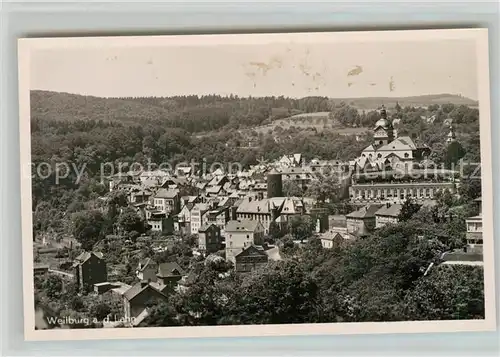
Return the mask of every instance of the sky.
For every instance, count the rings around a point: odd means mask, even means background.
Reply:
[[[336,98],[385,97],[396,97],[443,93],[458,94],[476,100],[478,96],[476,50],[474,41],[469,39],[444,39],[420,41],[346,42],[335,43],[303,42],[253,44],[223,44],[199,46],[192,45],[172,46],[138,46],[132,45],[59,48],[41,48],[31,53],[30,89],[47,90],[105,97],[197,95],[211,94],[249,96],[277,96],[302,97],[314,95]]]

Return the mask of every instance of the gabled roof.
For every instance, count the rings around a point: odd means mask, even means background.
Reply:
[[[363,150],[363,152],[369,152],[367,151],[374,152],[375,150],[375,149],[373,145],[369,145],[368,147]]]
[[[208,184],[207,182],[203,181],[201,182],[197,182],[196,184],[196,188],[200,189],[204,189]]]
[[[206,193],[212,193],[216,194],[220,192],[222,190],[222,186],[218,185],[213,186],[209,187],[206,189]]]
[[[344,239],[342,235],[340,233],[332,231],[328,231],[319,235],[319,238],[322,240],[329,240],[327,241],[339,240],[343,241]]]
[[[159,265],[158,273],[157,276],[161,278],[168,277],[181,276],[185,275],[185,271],[181,268],[177,262],[166,262],[168,263],[163,263]],[[177,270],[178,274],[176,272]]]
[[[393,204],[388,207],[386,206],[388,205],[384,205],[378,210],[375,213],[376,216],[397,217],[398,217],[400,213],[402,208],[402,204]]]
[[[209,206],[205,203],[196,203],[193,207],[191,211],[194,210],[198,210],[203,213],[209,210]]]
[[[143,271],[144,269],[150,265],[153,266],[157,265],[156,264],[151,258],[145,258],[139,262],[138,269],[139,271]]]
[[[214,224],[206,224],[202,226],[201,226],[198,231],[199,232],[205,232],[210,228],[213,226],[216,230],[218,227]]]
[[[212,174],[215,176],[219,176],[224,175],[224,172],[220,167],[216,169]]]
[[[198,196],[183,196],[182,199],[186,202],[192,203],[193,202],[197,200],[198,198]]]
[[[249,255],[256,256],[263,256],[268,257],[264,250],[265,249],[261,246],[257,246],[252,244],[245,248],[238,254],[234,257],[236,258],[244,256],[251,256]]]
[[[412,139],[408,136],[401,136],[389,143],[379,148],[377,151],[383,151],[404,150],[415,150],[418,148],[417,147]]]
[[[178,190],[161,188],[161,189],[158,190],[154,196],[156,198],[160,198],[171,199],[175,198],[178,194],[179,192]]]
[[[75,259],[74,265],[82,264],[84,263],[91,258],[92,254],[93,255],[99,259],[103,259],[103,253],[99,252],[90,252],[86,251],[82,253],[77,257]]]
[[[346,214],[346,218],[359,218],[357,219],[370,218],[375,217],[375,212],[380,209],[380,207],[383,205],[379,204],[369,204],[371,205],[367,205],[356,211],[352,212],[347,215]]]
[[[142,282],[139,282],[133,286],[124,293],[124,297],[128,300],[132,300],[144,291],[149,290],[153,291],[155,295],[159,294],[164,297],[166,297],[166,296],[156,289],[149,283],[145,284],[142,284]]]
[[[256,220],[232,220],[227,223],[225,229],[225,233],[232,232],[255,232],[259,226],[261,226],[260,222]]]
[[[253,213],[266,214],[270,213],[270,208],[269,201],[268,199],[258,200],[254,199],[250,200],[248,199],[244,199],[238,207],[237,210],[238,213]]]
[[[185,209],[188,209],[186,210],[191,211],[195,204],[190,202],[186,203],[182,208],[181,211]]]

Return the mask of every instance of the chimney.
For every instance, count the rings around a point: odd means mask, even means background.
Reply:
[[[148,280],[141,280],[141,288],[143,288],[149,284],[150,283],[150,279],[146,279]]]

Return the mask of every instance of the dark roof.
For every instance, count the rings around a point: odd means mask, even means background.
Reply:
[[[148,283],[146,284],[141,283],[143,282],[139,282],[133,286],[124,293],[124,297],[129,301],[133,299],[141,293],[146,290],[149,289],[153,290],[156,293],[165,296],[164,294],[163,294],[158,290],[153,287]]]
[[[182,275],[186,275],[183,269],[179,266],[177,262],[166,262],[168,263],[163,263],[159,265],[158,273],[157,276],[162,278],[165,277],[170,277]],[[180,274],[175,274],[174,272],[176,269],[179,273]]]
[[[82,253],[77,257],[75,259],[74,265],[82,264],[86,262],[87,260],[91,258],[92,255],[96,256],[99,259],[103,259],[103,253],[99,252],[90,252],[86,251]]]
[[[373,204],[365,206],[358,210],[350,213],[351,214],[346,215],[347,218],[361,218],[359,219],[374,217],[376,212],[379,210],[382,205],[380,204]]]
[[[247,254],[248,251],[251,250],[255,251],[257,254],[255,255],[266,256],[267,258],[267,254],[266,254],[264,249],[262,246],[254,245],[252,244],[245,248],[239,253],[234,258]]]
[[[201,226],[198,231],[201,232],[206,232],[211,226],[215,226],[213,227],[217,228],[217,226],[213,224],[206,224],[202,226]]]

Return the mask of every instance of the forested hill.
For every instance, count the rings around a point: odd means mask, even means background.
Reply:
[[[284,118],[301,113],[328,112],[343,102],[357,109],[364,110],[372,110],[377,108],[383,103],[389,108],[394,107],[398,102],[400,106],[425,106],[450,103],[458,105],[477,106],[477,102],[461,96],[445,94],[398,98],[363,98],[355,99],[343,98],[335,99],[323,97],[308,97],[297,99],[282,97],[242,98],[235,96],[224,97],[216,95],[204,96],[151,97],[133,98],[104,98],[64,93],[37,90],[31,92],[31,113],[32,119],[56,121],[75,121],[82,120],[109,121],[135,125],[156,124],[180,128],[192,133],[214,130],[224,127],[231,129],[269,124],[272,120]]]

